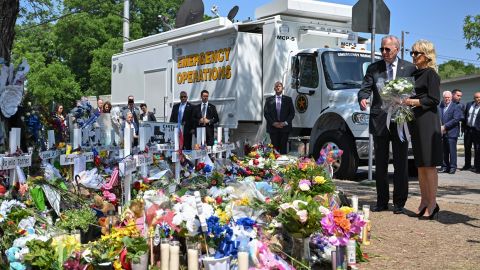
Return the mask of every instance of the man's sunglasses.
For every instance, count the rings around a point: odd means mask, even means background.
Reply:
[[[412,57],[418,57],[420,55],[424,55],[424,53],[423,52],[415,51],[411,51],[410,54]]]
[[[180,96],[180,98],[187,98],[187,96]]]
[[[390,48],[384,47],[380,47],[379,51],[380,49],[380,52],[386,51],[385,52],[389,53],[393,50]]]

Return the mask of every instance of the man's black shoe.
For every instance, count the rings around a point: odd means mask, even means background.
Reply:
[[[394,206],[393,213],[396,214],[405,214],[405,210],[404,207],[398,206]]]
[[[456,170],[457,169],[453,169],[453,168],[449,170],[448,173],[451,174],[455,174]]]
[[[469,170],[473,167],[469,166],[465,166],[461,168],[461,171],[468,170]]]
[[[445,173],[449,172],[449,169],[445,168],[441,167],[443,168],[438,169],[438,172],[441,173]]]
[[[388,206],[375,206],[371,209],[373,213],[374,212],[388,211],[386,210],[388,210]]]

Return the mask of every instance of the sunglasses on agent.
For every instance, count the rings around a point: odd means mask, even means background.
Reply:
[[[390,53],[393,49],[392,48],[384,47],[380,47],[379,50],[380,52],[384,52],[385,50],[386,53]]]

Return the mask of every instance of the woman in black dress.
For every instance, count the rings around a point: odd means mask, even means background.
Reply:
[[[436,57],[434,45],[430,42],[425,40],[418,40],[412,47],[411,55],[415,64],[418,69],[414,72],[415,82],[415,95],[409,98],[404,101],[407,105],[412,106],[415,119],[410,123],[410,128],[412,139],[412,146],[416,165],[418,169],[418,176],[421,194],[421,201],[418,210],[417,216],[421,219],[432,219],[436,217],[440,209],[436,202],[436,198],[438,183],[438,177],[436,166],[442,165],[442,155],[441,128],[438,107],[440,100],[440,78],[436,71]]]

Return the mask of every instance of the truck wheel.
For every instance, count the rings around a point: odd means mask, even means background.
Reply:
[[[332,165],[335,178],[342,179],[354,179],[358,166],[358,160],[357,156],[355,152],[355,147],[353,143],[353,139],[349,135],[345,134],[340,131],[327,131],[320,136],[317,140],[314,149],[313,156],[318,159],[321,149],[326,147],[329,143],[333,145],[335,149],[339,149],[343,150],[342,156],[338,159],[334,161]]]

